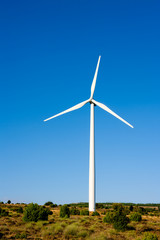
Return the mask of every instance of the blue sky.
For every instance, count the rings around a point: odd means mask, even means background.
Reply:
[[[0,2],[0,100],[1,104],[0,131],[0,158],[1,162],[0,185],[0,200],[5,202],[9,199],[13,202],[36,202],[42,204],[49,200],[59,204],[66,203],[88,201],[89,143],[89,104],[81,109],[44,123],[44,119],[53,115],[89,98],[91,85],[99,55],[102,55],[97,81],[94,98],[105,104],[135,127],[134,130],[96,106],[95,113],[96,157],[96,186],[97,202],[160,202],[160,193],[159,189],[160,177],[160,124],[160,43],[160,1],[102,1],[83,1],[64,0],[56,1],[7,1]]]

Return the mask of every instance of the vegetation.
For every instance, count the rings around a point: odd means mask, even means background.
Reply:
[[[142,219],[142,217],[140,213],[136,212],[132,213],[130,216],[130,220],[133,221],[140,222]]]
[[[104,218],[103,217],[103,222],[112,224],[113,222],[114,224],[114,219],[115,213],[111,212],[107,212]]]
[[[125,231],[127,229],[127,225],[129,222],[129,218],[125,215],[127,215],[127,211],[125,207],[121,204],[113,204],[113,212],[107,212],[106,216],[104,217],[103,222],[112,223],[113,223],[113,226],[116,230],[121,231]]]
[[[32,222],[30,221],[37,222],[39,220],[48,220],[48,215],[51,214],[52,214],[52,212],[44,207],[42,206],[37,205],[39,204],[34,204],[32,203],[30,204],[25,208],[24,213],[23,220],[26,222]]]
[[[80,212],[80,215],[85,215],[89,216],[89,211],[84,209],[85,210],[81,210]]]
[[[49,201],[45,203],[44,206],[49,206],[53,208],[58,206],[56,205],[58,204],[53,204],[53,202]]]
[[[133,205],[130,205],[129,207],[129,211],[133,211]]]
[[[92,213],[92,216],[100,216],[100,214],[96,211]]]
[[[74,207],[73,206],[70,210],[70,214],[73,215],[80,215],[80,210],[78,208]]]
[[[158,239],[157,235],[152,233],[146,232],[144,235],[143,239],[141,240],[158,240]]]
[[[121,231],[125,231],[127,228],[127,224],[129,223],[129,219],[124,212],[116,212],[113,221],[114,219],[113,224],[113,226],[116,230]]]
[[[23,213],[23,208],[21,207],[19,207],[16,209],[17,213]]]
[[[8,214],[0,217],[0,239],[4,240],[13,239],[28,239],[32,240],[36,239],[53,240],[51,239],[65,240],[69,239],[86,240],[125,240],[156,240],[160,239],[160,212],[157,206],[149,206],[139,205],[139,206],[132,204],[114,204],[110,203],[103,206],[100,205],[97,211],[100,216],[92,216],[95,214],[85,215],[74,215],[81,211],[88,211],[86,207],[82,207],[83,204],[79,205],[75,204],[66,205],[70,213],[70,218],[66,217],[60,217],[60,206],[52,208],[51,205],[40,206],[36,204],[42,209],[54,214],[48,216],[47,220],[27,221],[28,222],[23,221],[24,216],[26,209],[32,204],[1,204],[0,208]],[[139,213],[138,211],[141,207],[148,210],[143,214],[141,222],[132,221],[126,224],[126,217],[130,216],[135,213]],[[131,205],[133,205],[133,209],[129,210]],[[118,226],[118,228],[114,226],[115,222]],[[122,231],[123,224],[125,226]]]
[[[4,208],[3,210],[0,206],[0,217],[7,216],[8,216],[8,210],[7,212]]]
[[[60,217],[63,218],[69,218],[70,216],[70,209],[69,208],[66,204],[60,207]]]

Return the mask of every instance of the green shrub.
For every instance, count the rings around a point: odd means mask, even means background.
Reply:
[[[77,236],[79,231],[78,230],[78,226],[76,224],[73,224],[69,225],[66,227],[64,232],[65,238],[69,239],[69,238],[74,236],[75,238]]]
[[[122,212],[126,214],[126,215],[130,213],[128,212],[130,212],[128,207],[126,207],[120,203],[114,203],[112,206],[114,211],[121,213],[122,213]]]
[[[104,217],[103,221],[109,223],[113,223],[113,227],[117,230],[119,231],[123,231],[127,229],[127,225],[129,222],[129,218],[125,215],[127,215],[128,208],[126,212],[126,207],[125,207],[121,204],[113,204],[113,207],[114,211],[112,212],[107,212],[106,216]]]
[[[57,207],[57,204],[53,204],[53,202],[49,201],[47,202],[43,205],[48,206],[55,208],[53,207]]]
[[[113,203],[112,206],[113,210],[116,211],[120,211],[124,210],[124,206],[120,203]]]
[[[132,213],[130,216],[130,220],[133,221],[140,222],[142,219],[142,217],[140,213],[136,212]]]
[[[88,203],[84,202],[82,202],[78,203],[74,204],[76,203],[72,204],[70,204],[70,206],[74,206],[82,208],[86,208],[84,207],[88,208]]]
[[[105,208],[103,203],[96,203],[96,207],[98,210],[98,208],[102,209]]]
[[[104,209],[108,209],[112,207],[109,206],[105,206]]]
[[[89,211],[87,210],[81,210],[80,213],[80,215],[88,215],[89,217]]]
[[[37,220],[48,220],[48,215],[52,215],[53,214],[51,210],[50,212],[50,210],[46,208],[41,206],[39,210],[39,219]]]
[[[113,226],[116,230],[121,231],[125,231],[127,228],[127,224],[129,223],[129,219],[126,215],[126,214],[122,212],[123,213],[117,212],[116,211],[114,218]]]
[[[49,206],[53,204],[53,202],[49,201],[44,204],[45,206]]]
[[[3,210],[0,206],[0,217],[7,216],[9,215],[8,210],[7,212],[4,208]]]
[[[18,233],[15,235],[15,239],[26,239],[27,238],[27,234],[25,233]]]
[[[8,199],[7,204],[11,204],[11,200],[9,200]]]
[[[80,230],[78,234],[78,238],[79,237],[82,239],[86,238],[87,234],[88,234],[86,230]]]
[[[156,235],[152,233],[147,232],[143,235],[145,236],[141,239],[144,240],[158,240],[158,239],[157,235]]]
[[[20,207],[16,209],[17,213],[23,213],[23,209],[24,208]]]
[[[92,213],[92,216],[100,216],[100,214],[96,211]]]
[[[69,207],[65,204],[66,205],[62,205],[60,208],[60,217],[65,218],[63,217],[69,218],[70,216],[70,212]]]
[[[129,208],[130,211],[133,211],[133,205],[130,205]]]
[[[114,217],[115,213],[111,212],[107,212],[104,218],[103,217],[103,222],[109,223],[113,223],[114,221]]]
[[[52,226],[51,224],[52,233],[57,234],[62,233],[63,232],[63,228],[64,228],[62,223],[56,223]]]
[[[140,214],[144,215],[148,213],[147,209],[143,207],[135,206],[134,209],[135,212],[139,212]]]
[[[70,214],[73,215],[80,215],[80,213],[79,209],[75,208],[77,207],[72,207],[70,210]]]
[[[42,206],[37,205],[39,204],[34,204],[32,203],[30,204],[25,208],[24,213],[23,219],[25,222],[29,222],[32,221],[37,222],[39,220],[48,220],[48,216],[50,213],[50,211],[44,207]]]

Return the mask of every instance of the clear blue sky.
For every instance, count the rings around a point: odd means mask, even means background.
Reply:
[[[100,0],[92,1],[86,0],[76,1],[72,0],[46,1],[7,1],[0,2],[0,129],[0,200],[5,202],[9,199],[13,202],[37,202],[42,204],[49,200],[59,204],[74,202],[88,201],[89,143],[89,104],[81,109],[44,123],[44,119],[53,115],[89,98],[91,85],[99,55],[102,55],[97,81],[94,98],[105,104],[136,127],[132,129],[117,119],[96,107],[95,112],[96,156],[96,184],[97,202],[160,202],[160,193],[159,189],[160,179],[160,60],[160,1],[137,1],[110,1]]]

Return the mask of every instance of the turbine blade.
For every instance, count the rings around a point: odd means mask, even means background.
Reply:
[[[96,69],[95,73],[91,87],[91,94],[90,99],[94,98],[93,97],[94,92],[96,83],[97,76],[99,67],[100,60],[101,56],[99,56],[99,57]]]
[[[93,99],[92,100],[93,103],[101,108],[114,116],[126,124],[132,128],[134,128],[134,127],[122,118],[115,113],[113,111],[103,104],[98,102]]]
[[[51,117],[44,120],[45,121],[47,121],[54,118],[64,114],[78,109],[82,107],[87,103],[89,102],[89,100],[85,100],[87,101],[84,101],[66,110],[62,112]]]

